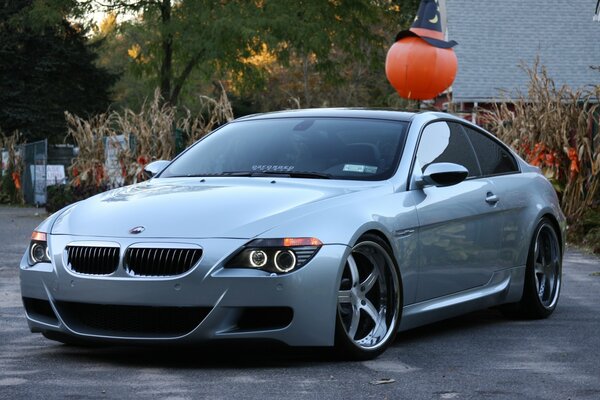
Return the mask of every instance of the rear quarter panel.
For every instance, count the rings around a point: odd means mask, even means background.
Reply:
[[[529,166],[521,173],[494,177],[493,181],[501,202],[504,213],[502,239],[500,245],[505,268],[525,265],[534,230],[541,218],[546,215],[550,215],[558,224],[560,236],[564,245],[565,227],[565,218],[560,208],[555,190],[545,177]]]

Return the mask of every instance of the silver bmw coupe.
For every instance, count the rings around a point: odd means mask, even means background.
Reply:
[[[540,319],[552,314],[559,297],[566,223],[553,188],[537,168],[530,166],[495,137],[475,125],[447,114],[344,109],[317,109],[270,113],[240,118],[212,132],[171,161],[155,161],[146,167],[149,181],[103,193],[60,210],[37,227],[20,264],[21,292],[30,330],[61,342],[184,343],[237,339],[267,339],[293,346],[334,346],[345,358],[362,359],[375,358],[393,342],[397,332],[495,305],[509,314]]]

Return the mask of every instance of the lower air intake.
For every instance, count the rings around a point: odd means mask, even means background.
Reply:
[[[288,307],[244,307],[237,323],[237,330],[244,331],[254,331],[280,329],[287,327],[292,322],[293,316],[293,310]]]
[[[57,302],[59,313],[69,327],[80,332],[90,334],[100,334],[108,336],[141,337],[174,337],[184,335],[195,329],[203,320],[210,311],[210,307],[161,307],[114,305],[103,305],[69,302]]]
[[[22,297],[23,303],[28,316],[36,320],[53,325],[58,325],[58,320],[51,306],[49,301],[45,300],[37,299],[34,298]]]

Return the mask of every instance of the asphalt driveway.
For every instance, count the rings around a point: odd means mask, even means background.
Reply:
[[[325,399],[336,398],[427,399],[600,399],[600,259],[572,249],[565,254],[563,289],[558,307],[550,319],[538,321],[516,321],[507,319],[495,310],[486,310],[401,334],[389,350],[377,360],[366,362],[338,362],[321,350],[237,345],[228,348],[208,346],[190,349],[110,347],[84,348],[66,346],[44,339],[41,335],[29,333],[21,304],[18,280],[18,264],[32,230],[43,218],[43,212],[30,208],[0,207],[0,399],[99,399],[146,398],[169,399],[237,399],[292,398]]]

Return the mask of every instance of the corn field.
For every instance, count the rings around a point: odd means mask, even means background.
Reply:
[[[128,109],[104,113],[85,119],[65,112],[69,136],[79,148],[80,152],[69,169],[72,186],[95,186],[100,190],[139,182],[144,179],[143,168],[150,162],[160,159],[170,159],[176,155],[176,146],[174,132],[176,128],[187,135],[187,146],[202,137],[220,125],[233,119],[233,111],[224,89],[218,99],[202,96],[203,108],[199,115],[193,116],[189,110],[184,110],[183,116],[179,116],[175,107],[162,103],[158,89],[152,101],[144,104],[138,113]],[[107,170],[106,151],[115,154],[118,161],[116,180],[114,174],[115,165],[112,172]]]
[[[527,93],[518,95],[519,99],[497,104],[492,110],[485,112],[483,116],[490,130],[506,143],[510,144],[526,161],[540,168],[556,189],[560,199],[562,208],[566,215],[570,224],[576,224],[588,207],[592,206],[597,199],[600,182],[600,138],[596,137],[596,145],[594,145],[593,131],[598,128],[600,85],[576,89],[572,89],[566,86],[557,87],[545,69],[537,60],[531,68],[523,67],[529,76],[530,81]]]

